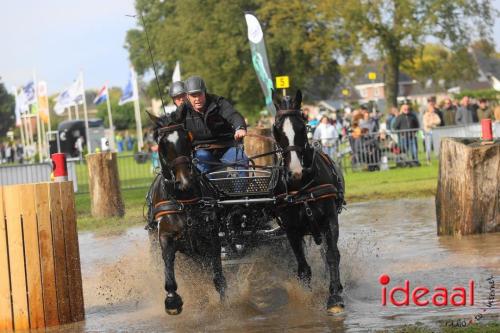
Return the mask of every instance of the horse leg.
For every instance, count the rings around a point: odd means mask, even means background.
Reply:
[[[221,256],[221,246],[220,241],[217,234],[212,237],[210,256],[211,264],[213,272],[213,280],[215,288],[219,294],[221,301],[225,301],[225,292],[227,288],[227,285],[225,277],[223,273],[222,263]]]
[[[311,278],[312,274],[311,269],[306,260],[304,251],[303,246],[303,235],[296,231],[287,230],[287,237],[297,260],[298,268],[297,274],[299,279],[306,287],[310,288]]]
[[[176,246],[174,238],[170,235],[166,234],[160,234],[160,242],[162,250],[162,255],[165,265],[165,288],[167,295],[165,301],[165,311],[170,315],[177,315],[181,313],[183,304],[182,298],[176,293],[177,288],[177,284],[175,278],[174,264],[175,258]]]
[[[333,314],[342,312],[344,307],[343,300],[340,294],[342,293],[343,288],[340,281],[340,273],[339,271],[340,255],[337,244],[339,235],[339,230],[337,214],[333,211],[332,211],[328,218],[328,224],[325,229],[324,233],[326,262],[330,275],[329,297],[327,303],[327,311]]]

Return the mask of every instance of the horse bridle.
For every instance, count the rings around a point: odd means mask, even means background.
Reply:
[[[174,170],[180,165],[191,165],[192,161],[190,157],[183,155],[182,155],[173,159],[171,162],[165,161],[169,169]],[[158,129],[159,139],[160,137],[159,141],[160,143],[164,135],[171,133],[175,131],[180,130],[185,131],[184,125],[182,124],[174,124],[176,125],[171,125],[162,127]]]
[[[302,117],[300,110],[286,109],[288,110],[281,110],[277,111],[275,118],[276,120],[284,118],[289,117]],[[304,147],[295,145],[290,145],[282,149],[283,152],[286,153],[293,151],[295,151],[301,153],[305,150],[308,145],[307,141]]]

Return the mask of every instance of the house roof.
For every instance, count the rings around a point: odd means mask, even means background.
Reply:
[[[491,75],[500,80],[500,59],[495,58],[487,56],[487,55],[480,51],[474,50],[473,53],[477,64],[480,71],[487,77]]]

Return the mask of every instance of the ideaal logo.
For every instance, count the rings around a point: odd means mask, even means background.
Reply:
[[[418,306],[427,306],[430,302],[435,306],[446,306],[450,305],[455,306],[459,306],[474,305],[474,280],[469,280],[468,288],[461,286],[455,286],[449,291],[445,286],[435,286],[432,291],[426,286],[418,286],[411,290],[409,279],[404,281],[404,286],[395,286],[388,291],[388,287],[385,287],[390,283],[390,278],[388,274],[383,274],[379,277],[379,281],[382,286],[382,305],[387,306],[388,299],[393,305],[398,307],[403,306],[409,306],[411,302]],[[396,299],[395,294],[402,294],[404,297],[400,300]]]

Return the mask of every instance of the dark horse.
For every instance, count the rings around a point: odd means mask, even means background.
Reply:
[[[344,203],[343,196],[343,179],[333,162],[316,147],[309,145],[307,137],[307,126],[300,110],[302,98],[300,89],[293,100],[288,97],[280,100],[275,95],[275,102],[277,110],[273,132],[274,138],[284,154],[284,166],[285,188],[279,189],[285,193],[279,196],[277,213],[281,220],[298,263],[298,277],[305,285],[310,286],[311,276],[311,269],[306,260],[303,247],[303,237],[308,234],[312,235],[317,246],[323,243],[326,262],[330,275],[329,295],[326,306],[329,313],[339,313],[343,311],[344,304],[341,294],[343,288],[340,281],[339,265],[340,255],[337,245],[339,234],[338,215]]]
[[[198,202],[201,195],[199,175],[191,160],[191,144],[190,135],[180,123],[170,121],[164,126],[165,121],[150,115],[159,128],[157,132],[157,138],[162,174],[157,177],[152,186],[151,196],[152,206],[151,217],[157,225],[158,236],[165,267],[165,288],[167,295],[165,301],[165,309],[168,314],[181,314],[183,303],[182,299],[177,292],[177,284],[175,279],[174,264],[176,251],[180,251],[198,260],[204,265],[208,265],[212,267],[215,287],[223,300],[226,287],[226,282],[223,274],[221,258],[221,248],[216,221],[210,214],[203,215],[198,207]]]

